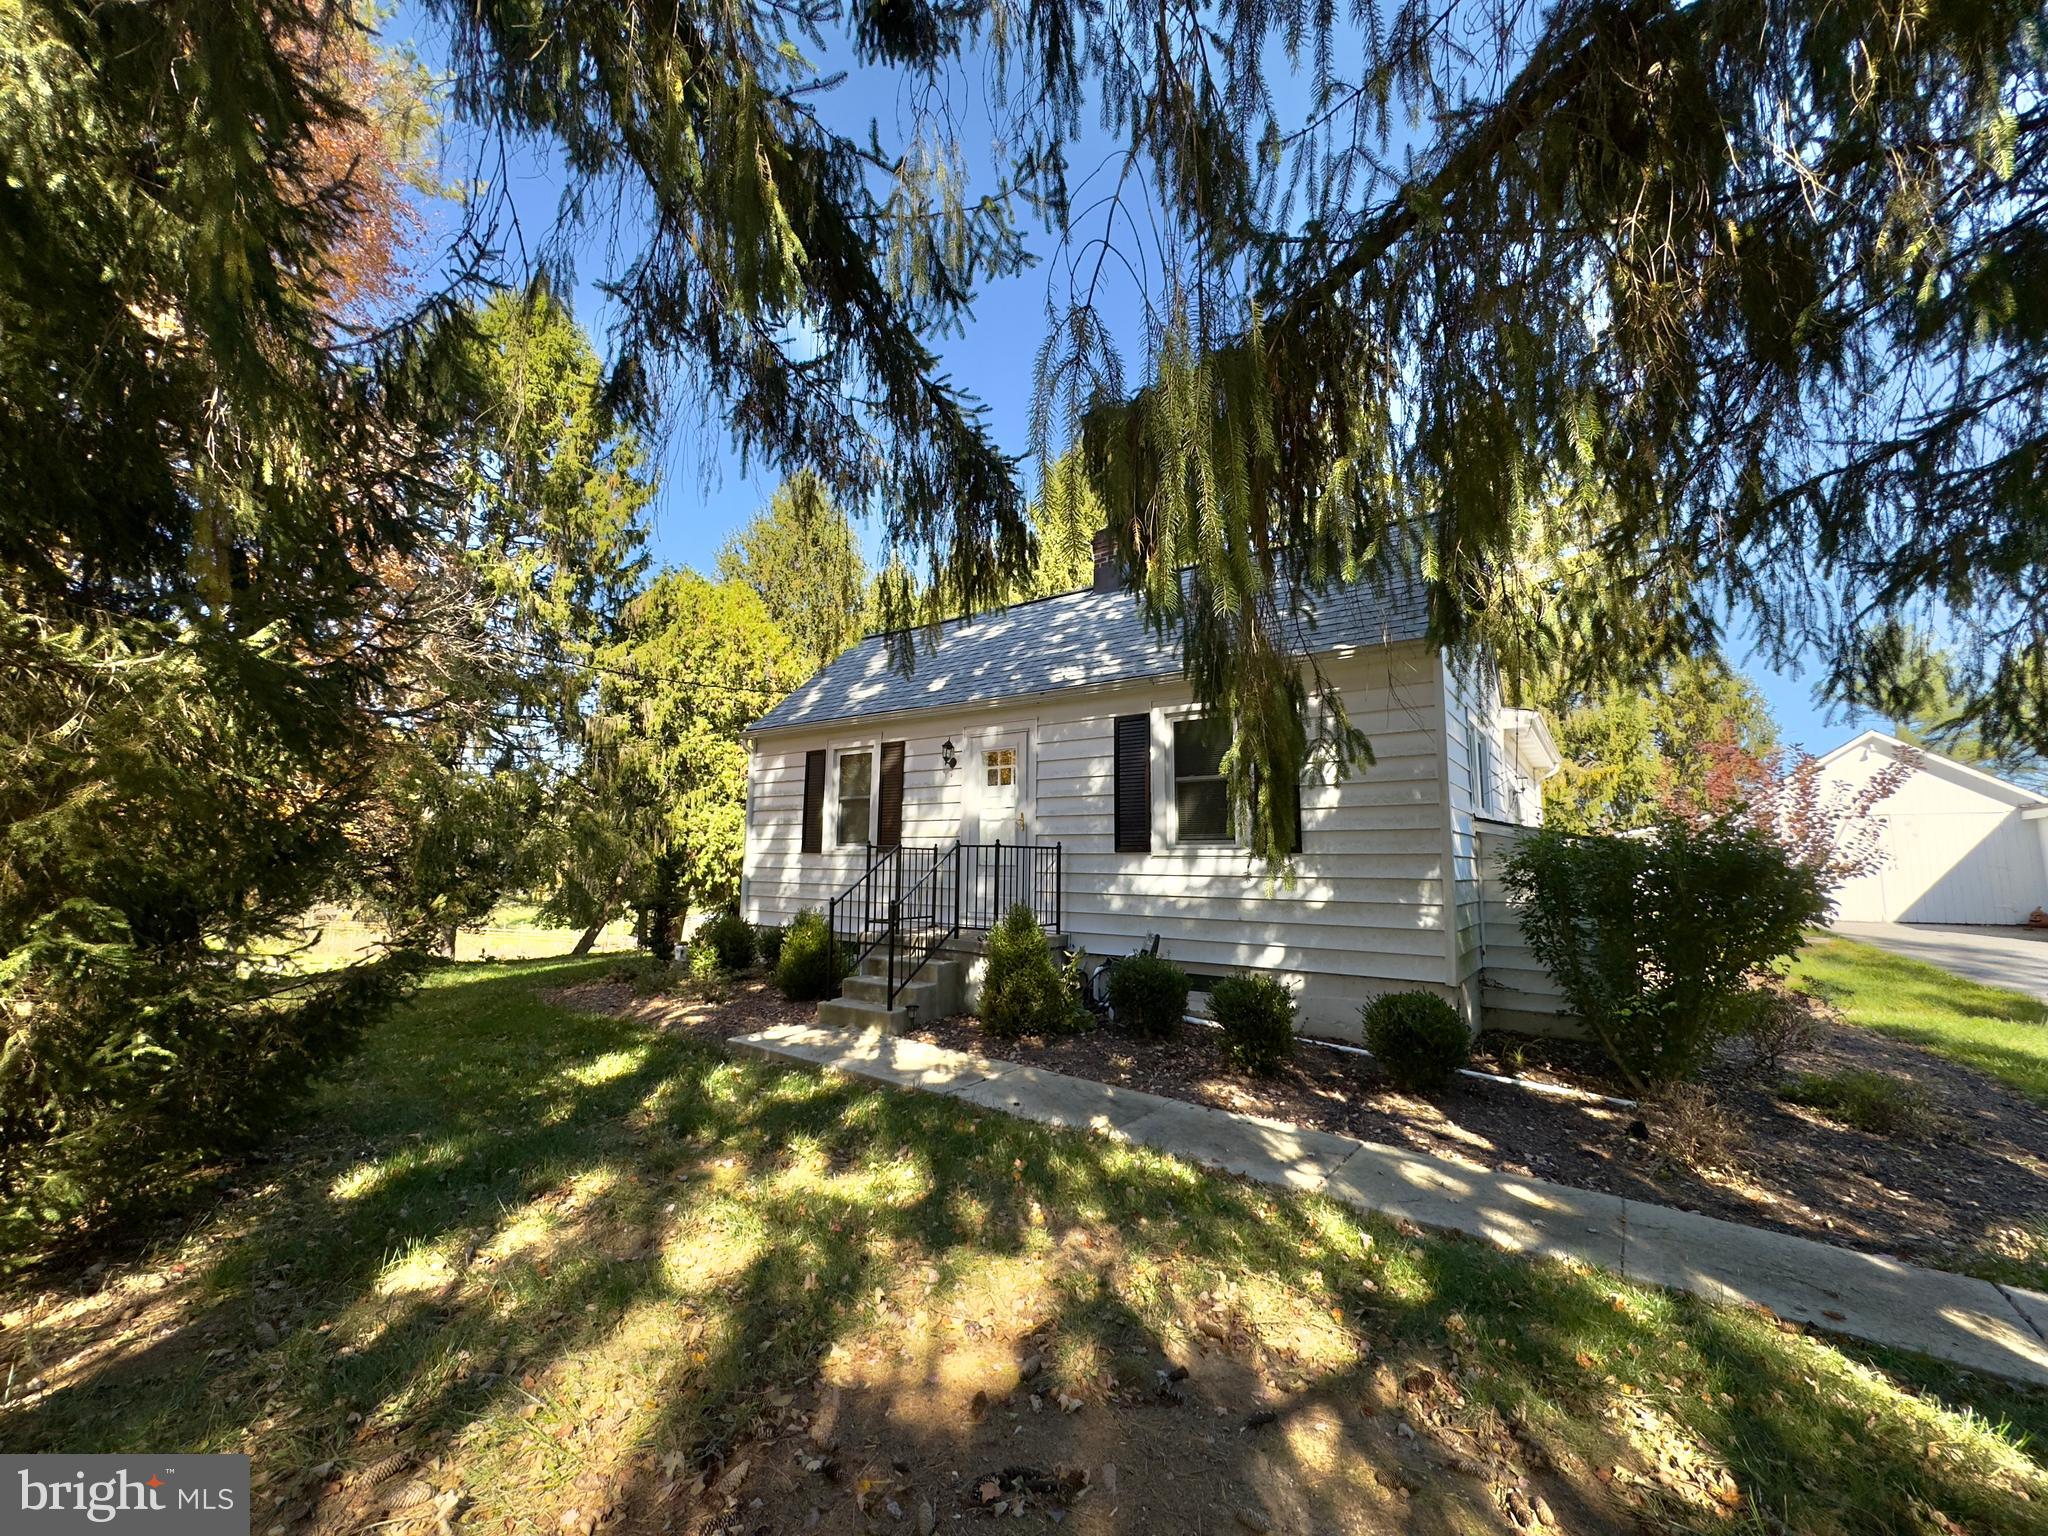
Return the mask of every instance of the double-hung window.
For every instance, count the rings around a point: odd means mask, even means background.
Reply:
[[[866,844],[870,839],[873,786],[873,752],[867,748],[841,750],[837,759],[837,798],[836,843],[841,846]]]
[[[1218,719],[1189,718],[1174,721],[1172,767],[1177,842],[1228,842],[1233,836],[1227,790],[1221,761],[1231,742],[1228,722]]]
[[[1492,809],[1492,767],[1487,753],[1483,729],[1478,721],[1467,718],[1464,731],[1465,751],[1471,786],[1471,804],[1480,815],[1488,814]]]

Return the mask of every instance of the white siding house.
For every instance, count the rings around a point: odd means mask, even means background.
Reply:
[[[947,625],[904,676],[875,637],[835,661],[752,727],[742,903],[750,921],[784,924],[804,908],[823,910],[892,848],[1037,848],[1039,876],[1008,875],[999,906],[1029,888],[1044,921],[1093,956],[1128,954],[1157,933],[1162,952],[1201,978],[1245,970],[1272,971],[1296,984],[1305,1031],[1356,1038],[1360,1005],[1383,990],[1421,987],[1448,997],[1478,1023],[1482,956],[1475,817],[1536,820],[1541,800],[1531,787],[1556,765],[1534,718],[1501,708],[1492,672],[1466,679],[1426,642],[1420,598],[1350,587],[1318,602],[1310,632],[1326,673],[1341,687],[1351,722],[1369,736],[1376,761],[1341,780],[1323,770],[1301,787],[1301,846],[1286,877],[1275,880],[1232,835],[1214,775],[1216,751],[1182,675],[1178,643],[1148,633],[1131,593],[1099,586]]]
[[[1877,832],[1881,863],[1874,871],[1845,883],[1837,895],[1836,919],[1850,921],[2003,925],[2024,923],[2035,909],[2048,907],[2048,797],[1877,731],[1867,731],[1823,756],[1818,765],[1826,795],[1844,805],[1879,774],[1903,762],[1909,766],[1904,781],[1868,812]]]

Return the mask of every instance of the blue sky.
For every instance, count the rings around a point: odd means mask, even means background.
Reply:
[[[1731,641],[1729,648],[1731,660],[1750,676],[1764,695],[1779,726],[1782,739],[1790,745],[1819,755],[1857,732],[1883,722],[1870,718],[1847,719],[1838,714],[1832,717],[1814,706],[1811,696],[1813,676],[1774,671],[1746,648]]]
[[[724,542],[766,504],[781,476],[772,466],[744,463],[717,422],[684,408],[668,423],[659,447],[660,490],[651,510],[652,548],[658,562],[709,569]],[[1040,230],[1026,230],[1041,264],[1010,278],[984,285],[962,335],[936,338],[935,347],[955,381],[987,404],[998,441],[1015,455],[1028,453],[1034,358],[1045,335],[1047,287],[1054,241]],[[1811,678],[1768,670],[1739,637],[1731,634],[1729,655],[1763,690],[1788,744],[1819,752],[1843,740],[1863,723],[1830,722],[1811,704]],[[544,157],[530,153],[514,156],[501,184],[528,243],[539,240],[553,224],[563,178]],[[897,115],[897,85],[883,72],[853,67],[822,111],[830,123],[864,136],[868,121],[879,119],[886,144]],[[602,349],[612,318],[595,284],[606,272],[606,255],[593,244],[577,253],[576,312]],[[444,55],[433,30],[405,4],[385,27],[387,40],[410,43],[432,70]],[[1088,132],[1071,153],[1071,177],[1078,182],[1111,148],[1085,113]],[[451,145],[447,176],[461,176],[463,143]],[[879,541],[873,528],[864,531],[872,556]],[[1077,190],[1076,207],[1088,200]]]

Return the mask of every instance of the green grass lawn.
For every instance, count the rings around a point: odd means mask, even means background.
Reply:
[[[1881,1031],[1955,1062],[1985,1072],[2017,1092],[2048,1107],[2048,1005],[2026,994],[1979,983],[1936,966],[1846,938],[1815,934],[1791,964],[1791,982],[1832,1004],[1846,1022]],[[1947,1262],[1948,1267],[2001,1283],[2048,1290],[2048,1222],[2032,1219],[2012,1222],[1996,1238]]]
[[[578,929],[547,926],[536,903],[507,901],[493,908],[480,923],[457,932],[455,958],[461,961],[510,961],[567,957],[581,935]],[[379,949],[387,935],[382,926],[343,913],[324,911],[306,916],[304,930],[294,938],[260,947],[298,970],[319,971],[349,963]],[[608,923],[595,942],[598,951],[617,951],[631,946],[633,922],[628,918]]]
[[[1966,979],[1947,970],[1855,941],[1832,936],[1814,936],[1793,961],[1790,974],[1793,983],[1835,1005],[1847,1022],[1882,1031],[1959,1063],[1987,1072],[2018,1092],[2048,1106],[2048,1005],[2027,995]]]
[[[17,1289],[2,1302],[0,1444],[10,1451],[248,1450],[255,1457],[257,1532],[401,1526],[363,1491],[396,1458],[461,1508],[458,1531],[796,1529],[913,1531],[928,1499],[943,1530],[977,1498],[978,1468],[1123,1460],[1122,1479],[1073,1504],[1064,1531],[1161,1531],[1236,1529],[1224,1507],[1255,1508],[1273,1529],[1513,1531],[1517,1477],[1557,1509],[1567,1530],[2048,1531],[2048,1399],[1931,1364],[1784,1334],[1767,1318],[1369,1220],[1336,1205],[1201,1173],[1150,1152],[828,1076],[731,1058],[705,1042],[542,1003],[534,989],[603,974],[599,961],[446,969],[329,1084],[287,1137],[175,1245],[106,1275]],[[836,1411],[843,1381],[848,1422],[830,1466],[813,1425]],[[1185,1399],[1154,1383],[1167,1360],[1192,1363]],[[1038,1505],[1003,1529],[1051,1530]]]

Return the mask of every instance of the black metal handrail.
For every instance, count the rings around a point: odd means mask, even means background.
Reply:
[[[997,926],[1015,904],[1024,903],[1038,922],[1051,933],[1063,928],[1062,893],[1062,849],[1060,844],[998,843],[962,845],[964,891],[960,926],[970,931],[987,931]]]
[[[960,844],[956,842],[950,849],[934,850],[934,859],[895,899],[886,935],[886,1005],[893,1008],[901,991],[944,944],[959,933],[960,874]]]
[[[842,974],[854,973],[887,934],[885,918],[893,889],[901,885],[901,848],[879,849],[869,843],[865,848],[864,873],[828,902],[828,928],[841,963]]]
[[[1059,844],[954,843],[949,846],[868,848],[863,873],[828,903],[828,926],[847,975],[856,972],[870,955],[883,954],[888,1007],[939,949],[962,931],[988,931],[1021,901],[1045,929],[1056,933],[1063,925],[1063,855]]]

